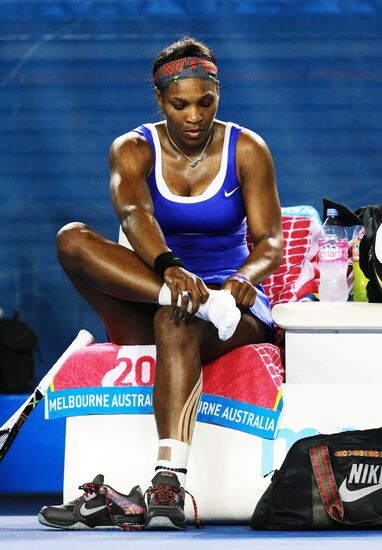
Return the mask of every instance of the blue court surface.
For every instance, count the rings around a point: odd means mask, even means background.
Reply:
[[[55,550],[68,549],[95,550],[103,548],[108,545],[115,550],[124,549],[151,550],[164,549],[193,548],[200,550],[211,549],[259,548],[264,549],[281,549],[309,548],[309,550],[334,548],[337,550],[355,548],[366,546],[370,550],[382,548],[382,532],[375,531],[363,532],[358,531],[348,532],[254,532],[246,525],[208,525],[200,531],[191,525],[185,532],[157,532],[89,531],[62,531],[45,527],[38,523],[36,514],[43,503],[52,504],[59,500],[50,496],[38,499],[24,498],[0,498],[0,548],[10,550],[31,550],[45,548]]]

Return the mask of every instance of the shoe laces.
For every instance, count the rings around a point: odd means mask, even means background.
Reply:
[[[170,505],[175,496],[181,494],[181,489],[177,487],[166,484],[162,484],[164,485],[151,486],[145,491],[144,497],[148,492],[149,496],[154,493],[156,500],[165,505]],[[194,497],[191,493],[184,489],[182,490],[191,497],[193,505],[194,513],[194,521],[195,527],[199,529],[203,527],[200,521],[196,501]]]
[[[99,494],[98,488],[94,484],[89,482],[79,486],[78,488],[79,490],[83,490],[85,494],[78,497],[71,501],[70,500],[70,504],[73,504],[77,502],[83,498],[85,498],[85,500],[89,500],[91,496],[95,496],[95,494]]]
[[[89,482],[79,486],[79,489],[84,491],[85,495],[84,494],[86,500],[87,500],[94,495],[99,494],[100,494],[100,486],[93,484],[95,483]]]
[[[96,494],[104,496],[105,500],[105,504],[109,514],[111,520],[113,524],[117,524],[110,506],[110,500],[108,490],[106,486],[102,486],[102,492],[101,490],[101,486],[95,484],[91,482],[85,483],[78,488],[84,491],[84,496],[85,500],[87,500],[94,495],[95,496]]]

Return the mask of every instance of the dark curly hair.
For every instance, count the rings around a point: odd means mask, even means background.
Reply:
[[[202,42],[190,36],[184,36],[179,40],[170,44],[159,53],[153,64],[153,76],[159,67],[168,62],[183,58],[184,57],[201,57],[209,60],[216,64],[216,59],[212,50]]]

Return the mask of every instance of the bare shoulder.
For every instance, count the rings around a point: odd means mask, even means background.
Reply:
[[[111,145],[109,153],[110,169],[126,169],[130,167],[132,169],[145,168],[145,171],[150,170],[153,163],[154,157],[152,149],[145,137],[133,131],[130,131],[116,138]]]
[[[248,129],[242,129],[237,142],[236,159],[238,177],[242,184],[246,182],[252,183],[263,179],[274,178],[274,169],[272,156],[266,143],[260,135]]]
[[[272,159],[270,151],[264,139],[260,135],[255,132],[245,128],[243,128],[240,133],[238,140],[237,147],[237,155],[239,159],[246,160],[268,161]]]

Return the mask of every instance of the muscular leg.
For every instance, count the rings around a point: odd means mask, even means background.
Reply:
[[[263,342],[267,340],[267,327],[249,313],[244,314],[233,337],[224,342],[219,339],[215,328],[209,323],[194,317],[182,322],[172,314],[171,308],[163,307],[155,316],[154,326],[157,349],[157,361],[153,400],[154,410],[158,433],[160,439],[179,439],[186,442],[191,442],[193,424],[190,424],[191,434],[181,428],[185,413],[184,408],[192,393],[196,388],[201,375],[201,364],[217,358],[242,345]]]
[[[166,483],[162,473],[171,470],[175,472],[181,486],[185,486],[188,459],[198,404],[202,388],[202,364],[218,357],[242,345],[267,341],[268,332],[266,327],[249,313],[243,315],[233,336],[225,341],[220,340],[216,328],[210,323],[193,316],[182,322],[178,316],[174,316],[170,307],[163,307],[156,313],[154,321],[155,338],[157,347],[157,359],[153,398],[153,405],[159,440],[159,447],[157,467],[158,473],[153,480],[153,485]],[[179,482],[170,481],[174,484]]]
[[[160,439],[172,438],[179,439],[179,426],[184,406],[196,385],[201,375],[201,361],[199,345],[199,319],[194,318],[181,321],[178,317],[174,316],[170,307],[164,306],[155,315],[154,326],[157,351],[156,371],[153,398],[153,404],[158,433]],[[211,324],[200,320],[205,325]],[[187,442],[189,437],[182,439]]]
[[[57,253],[59,261],[72,283],[98,314],[102,320],[112,341],[119,344],[154,344],[153,319],[156,308],[153,304],[157,302],[159,291],[163,283],[158,276],[131,251],[107,239],[86,225],[79,223],[72,223],[61,229],[57,237]]]
[[[152,480],[152,486],[148,491],[148,506],[145,525],[147,529],[166,527],[173,528],[184,528],[186,524],[184,513],[184,493],[182,487],[185,487],[189,453],[198,404],[202,388],[202,362],[215,358],[241,345],[265,341],[267,334],[267,328],[250,314],[244,314],[233,336],[224,342],[219,339],[217,329],[210,323],[194,316],[183,321],[173,314],[171,308],[165,306],[156,313],[154,323],[155,336],[157,348],[157,360],[153,399],[154,412],[159,438],[159,447],[156,473]]]

